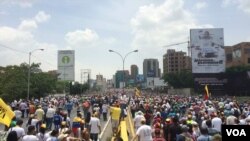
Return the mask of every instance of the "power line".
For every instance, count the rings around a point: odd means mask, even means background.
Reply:
[[[42,61],[51,66],[55,68],[56,68],[58,67],[49,62],[44,59],[41,58],[33,55],[32,56]]]
[[[30,54],[27,52],[16,49],[13,48],[6,45],[0,44],[0,47],[6,48],[11,50],[17,52],[25,54]],[[47,61],[36,56],[32,55],[33,57],[37,58],[42,61],[51,66],[56,68],[55,65],[54,65]]]
[[[0,44],[1,47],[9,49],[14,51],[17,52],[25,54],[28,54],[28,52],[26,52],[16,49],[10,47],[2,44]]]

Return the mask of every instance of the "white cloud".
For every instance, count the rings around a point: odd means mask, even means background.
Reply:
[[[8,4],[17,5],[21,7],[22,8],[29,8],[33,6],[33,3],[37,0],[0,0],[0,3]]]
[[[0,55],[1,59],[0,66],[13,65],[19,65],[24,62],[28,63],[28,52],[35,49],[40,48],[42,48],[46,50],[42,52],[36,52],[32,54],[32,60],[30,61],[37,63],[41,62],[42,63],[41,68],[45,71],[49,70],[56,69],[56,60],[57,56],[56,55],[57,49],[58,49],[56,45],[49,43],[41,42],[37,41],[33,34],[30,31],[26,30],[22,30],[18,28],[21,27],[15,28],[7,26],[0,26]],[[13,48],[14,49],[9,49],[5,47]],[[24,25],[25,24],[21,24],[19,25]],[[46,61],[49,60],[51,61]]]
[[[26,31],[31,31],[37,28],[37,23],[33,20],[23,20],[19,26],[18,29]]]
[[[5,11],[0,11],[0,15],[7,15],[7,12]]]
[[[26,32],[21,30],[10,27],[4,26],[5,27],[0,27],[0,38],[1,36],[0,41],[1,43],[5,43],[11,46],[14,46],[22,44],[23,42],[27,44],[28,44],[35,39],[32,38],[34,38],[32,34],[30,32]],[[24,49],[23,47],[22,49]],[[6,36],[7,35],[9,36]]]
[[[248,14],[250,14],[250,1],[248,0],[223,0],[222,3],[222,7],[226,7],[232,5],[236,6],[234,5],[236,5],[238,9],[239,9],[244,12]]]
[[[183,51],[187,51],[187,44],[185,45],[173,46],[169,48],[163,48],[164,45],[183,42],[188,40],[189,36],[189,32],[190,28],[209,27],[213,27],[210,25],[199,25],[193,15],[188,10],[184,9],[184,0],[167,0],[161,5],[153,5],[153,4],[142,6],[138,11],[134,18],[131,19],[131,25],[133,30],[134,38],[131,46],[135,49],[139,49],[139,53],[144,55],[140,58],[158,58],[160,65],[162,65],[162,57],[166,50],[172,48],[178,51],[182,50]]]
[[[237,3],[237,0],[222,0],[222,5],[220,6],[225,7],[226,7],[233,4]]]
[[[65,36],[65,39],[68,45],[69,44],[70,46],[77,47],[81,47],[87,45],[89,45],[93,43],[98,40],[99,37],[97,33],[94,31],[90,29],[87,28],[83,30],[77,30],[72,32],[68,32]]]
[[[239,0],[239,3],[238,8],[245,12],[245,13],[250,14],[250,1],[248,0]]]
[[[44,11],[39,11],[34,17],[30,19],[26,19],[22,21],[21,22],[18,28],[20,30],[27,31],[31,31],[38,28],[38,24],[40,23],[47,22],[50,18],[51,17],[48,13],[47,15]]]
[[[141,7],[134,18],[132,18],[131,23],[135,37],[133,42],[133,46],[136,46],[140,48],[148,47],[152,48],[158,48],[165,44],[169,43],[178,42],[182,42],[183,40],[187,40],[189,29],[192,28],[198,27],[196,21],[191,13],[183,8],[183,0],[179,0],[171,1],[167,0],[162,5],[156,6],[152,4]]]
[[[48,14],[47,14],[43,11],[39,11],[38,14],[33,18],[39,23],[45,22],[49,20],[51,16]]]
[[[208,4],[204,1],[200,2],[199,2],[195,4],[196,9],[200,10],[201,9],[206,7],[207,5]]]

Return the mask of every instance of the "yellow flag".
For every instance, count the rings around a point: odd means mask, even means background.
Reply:
[[[141,91],[139,89],[135,88],[135,95],[138,97],[142,96],[141,95]]]
[[[205,100],[208,100],[210,96],[209,93],[208,87],[209,86],[205,85]]]
[[[6,105],[4,101],[0,98],[0,123],[2,123],[9,127],[10,124],[12,119],[15,115],[13,111],[12,111],[8,105]]]

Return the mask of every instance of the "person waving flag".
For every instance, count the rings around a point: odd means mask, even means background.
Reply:
[[[207,100],[208,100],[210,96],[209,93],[208,87],[209,86],[205,85],[205,94],[204,99]]]
[[[13,117],[15,116],[15,114],[7,104],[0,98],[0,123],[4,124],[9,127]]]
[[[135,95],[136,97],[140,97],[141,96],[141,92],[136,86],[135,91]]]

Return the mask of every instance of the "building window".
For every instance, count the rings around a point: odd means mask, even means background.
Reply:
[[[245,48],[244,51],[245,54],[250,54],[250,48]]]
[[[233,61],[232,60],[232,54],[226,54],[226,60],[229,62]]]
[[[248,58],[248,64],[250,64],[250,58]]]

